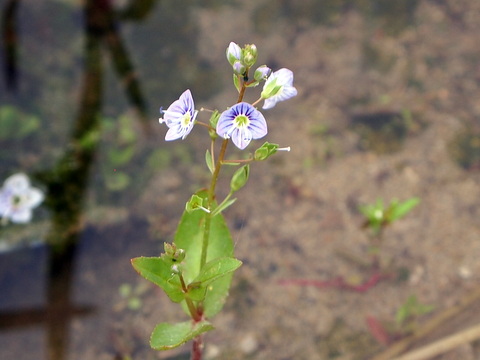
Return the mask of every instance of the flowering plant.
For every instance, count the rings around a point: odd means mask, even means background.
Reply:
[[[223,216],[223,211],[233,204],[236,199],[231,197],[245,185],[249,177],[251,162],[265,160],[280,150],[290,150],[290,148],[279,148],[279,145],[266,142],[245,159],[237,160],[226,160],[226,152],[230,139],[239,150],[245,150],[253,140],[260,139],[267,135],[268,129],[265,117],[255,106],[264,99],[263,109],[270,109],[280,102],[295,96],[297,91],[293,84],[293,73],[287,69],[281,69],[273,73],[265,64],[255,69],[252,80],[249,74],[257,59],[257,49],[255,45],[246,45],[242,49],[238,44],[231,42],[226,51],[226,57],[233,69],[233,82],[238,92],[237,101],[221,113],[217,110],[213,111],[208,122],[197,121],[198,112],[195,108],[194,100],[190,90],[187,90],[165,110],[159,109],[163,117],[158,120],[169,128],[164,139],[168,141],[187,138],[196,123],[206,128],[210,139],[210,145],[206,152],[206,164],[211,174],[210,183],[206,190],[200,190],[191,196],[185,207],[185,211],[181,219],[173,242],[164,244],[164,253],[159,257],[139,257],[132,259],[132,264],[139,274],[162,288],[173,302],[180,303],[192,320],[174,324],[162,323],[156,326],[150,340],[151,347],[158,350],[165,350],[177,347],[193,339],[192,359],[199,360],[202,356],[202,334],[214,328],[209,320],[221,310],[226,300],[230,286],[233,272],[243,264],[233,255],[233,241]],[[239,166],[231,178],[229,192],[220,203],[215,191],[221,168],[226,163]],[[263,80],[265,82],[259,99],[252,103],[244,102],[244,96],[247,88],[258,86]],[[215,153],[217,139],[221,141],[220,149]]]

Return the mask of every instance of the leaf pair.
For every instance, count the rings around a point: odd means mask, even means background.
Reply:
[[[161,287],[173,302],[181,303],[187,314],[191,314],[186,302],[196,302],[203,310],[203,316],[210,318],[219,312],[223,307],[230,288],[233,271],[241,266],[241,262],[233,257],[233,242],[229,231],[222,214],[213,215],[203,211],[189,211],[185,210],[176,232],[174,243],[165,247],[166,251],[175,255],[181,249],[182,257],[178,257],[165,254],[159,257],[139,257],[132,259],[132,265],[143,277]],[[203,319],[199,321],[184,322],[175,324],[161,323],[153,331],[150,342],[152,348],[159,350],[165,350],[179,346],[204,332],[211,330],[213,326],[207,321]],[[202,246],[207,216],[209,217],[209,237],[205,264],[201,267]],[[207,191],[201,191],[196,194],[202,202],[207,200]]]

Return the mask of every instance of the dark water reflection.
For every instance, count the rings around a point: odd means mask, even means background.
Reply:
[[[84,207],[95,157],[101,138],[101,120],[107,106],[113,107],[112,115],[127,107],[132,109],[145,132],[150,126],[147,120],[147,102],[129,51],[121,33],[122,24],[131,21],[138,21],[150,15],[156,6],[156,1],[131,2],[117,12],[110,1],[89,0],[80,8],[59,2],[47,2],[42,4],[11,0],[3,3],[3,60],[2,105],[7,104],[40,114],[40,118],[45,117],[56,106],[55,99],[45,99],[44,88],[57,87],[55,91],[63,91],[54,80],[58,76],[62,77],[63,85],[79,82],[80,86],[74,86],[78,94],[78,104],[69,104],[76,110],[51,129],[70,129],[65,145],[66,151],[47,169],[39,163],[44,159],[37,159],[35,179],[43,183],[47,196],[45,204],[50,213],[50,229],[44,240],[46,246],[29,249],[22,249],[3,255],[0,286],[14,297],[3,297],[0,316],[0,329],[5,332],[41,325],[46,333],[46,358],[59,360],[67,358],[72,317],[94,316],[95,309],[93,305],[75,306],[72,293],[78,247],[89,239],[82,225]],[[51,59],[44,69],[39,69],[40,62],[33,68],[21,68],[24,63],[19,55],[19,49],[32,49],[26,45],[37,45],[46,39],[58,40],[72,50],[55,48],[57,44],[44,43],[44,47],[34,49],[41,54],[22,53],[31,57],[43,57],[54,56],[63,66],[58,69],[56,62]],[[122,90],[123,101],[104,102],[106,90],[105,82],[106,74],[104,60],[106,56],[116,78],[116,87]],[[30,358],[40,356],[29,353],[30,348],[11,343],[3,347],[6,355],[1,358]],[[82,58],[83,68],[73,77],[61,72],[75,66],[77,57]],[[83,49],[70,47],[69,42],[79,42],[83,34]],[[21,155],[12,160],[12,167],[22,167]],[[44,288],[43,293],[35,295],[34,289],[42,283]],[[18,262],[25,262],[25,267],[18,272]],[[14,290],[20,283],[22,291],[17,294]],[[12,169],[2,168],[2,176]],[[31,300],[26,304],[21,304],[21,298]],[[27,136],[23,140],[25,145],[31,139]],[[3,144],[2,151],[8,151],[7,144]],[[46,301],[38,303],[41,294]],[[41,272],[34,271],[37,266],[42,268]],[[167,73],[176,73],[172,67]],[[20,33],[27,39],[24,43]],[[28,285],[33,279],[34,287]]]

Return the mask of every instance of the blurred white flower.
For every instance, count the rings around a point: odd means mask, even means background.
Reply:
[[[31,221],[32,215],[32,209],[38,206],[44,200],[44,194],[38,189],[30,186],[29,178],[24,173],[19,173],[13,175],[6,179],[0,191],[0,217],[2,220],[2,224],[6,224],[8,220],[9,220],[15,223],[27,223]]]

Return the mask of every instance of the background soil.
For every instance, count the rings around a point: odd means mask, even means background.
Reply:
[[[365,317],[373,316],[381,320],[393,320],[396,310],[413,294],[423,303],[434,305],[436,314],[452,306],[479,286],[479,175],[478,170],[480,57],[476,39],[480,24],[480,4],[467,0],[454,5],[438,1],[410,2],[411,7],[376,16],[365,14],[360,2],[327,25],[313,22],[313,1],[270,17],[268,23],[256,22],[262,11],[269,11],[270,2],[244,2],[240,8],[202,11],[198,14],[202,28],[199,48],[206,59],[216,64],[228,41],[255,43],[260,50],[260,63],[273,59],[277,66],[294,70],[299,96],[265,113],[269,123],[269,141],[292,147],[292,153],[279,153],[271,163],[256,164],[252,170],[252,178],[237,204],[225,215],[235,229],[236,255],[246,263],[236,274],[227,310],[214,320],[218,330],[207,336],[207,354],[223,359],[364,359],[383,349],[369,334]],[[362,218],[357,207],[382,198],[387,202],[395,198],[402,200],[415,196],[421,199],[421,206],[386,231],[382,259],[408,269],[409,279],[403,282],[387,281],[362,294],[332,289],[279,285],[279,280],[292,278],[326,280],[340,275],[353,280],[366,276],[356,265],[336,256],[339,247],[365,257],[369,236],[361,230]],[[478,321],[478,302],[463,316],[439,329],[445,336]],[[476,359],[480,355],[472,344],[441,356],[437,359]],[[176,178],[182,188],[182,169],[159,177],[152,186],[167,197],[173,191],[164,187],[166,179]],[[233,98],[232,92],[227,91],[210,101],[219,106]],[[148,320],[165,318],[164,308],[149,314]],[[162,212],[166,204],[157,204],[157,212]]]
[[[206,359],[368,359],[385,348],[373,338],[366,324],[367,315],[392,322],[397,310],[413,294],[421,303],[434,305],[434,312],[419,319],[420,323],[452,306],[478,288],[480,268],[480,172],[480,49],[477,42],[480,31],[480,1],[409,1],[397,6],[383,7],[383,3],[326,1],[320,14],[315,0],[298,3],[248,0],[231,5],[197,9],[193,15],[198,23],[198,49],[201,60],[218,70],[225,80],[225,90],[197,107],[223,108],[235,98],[235,89],[228,82],[231,75],[223,55],[229,42],[257,44],[260,61],[275,69],[286,67],[294,71],[299,96],[264,112],[269,125],[268,141],[291,147],[291,153],[279,153],[270,161],[253,165],[249,184],[240,192],[238,202],[224,214],[232,228],[237,257],[245,263],[234,275],[232,291],[224,311],[212,320],[217,330],[206,335]],[[143,197],[128,209],[134,220],[100,226],[94,218],[87,224],[85,254],[80,258],[76,298],[79,303],[92,303],[104,310],[93,317],[72,320],[71,359],[108,359],[130,355],[136,359],[188,359],[189,346],[171,352],[156,353],[145,344],[155,323],[186,318],[161,292],[151,287],[141,294],[142,310],[131,311],[118,293],[118,286],[127,282],[141,287],[144,282],[129,267],[129,258],[142,255],[153,256],[160,252],[162,242],[171,239],[188,194],[206,182],[207,175],[202,166],[179,165],[155,175],[146,188]],[[337,255],[341,248],[365,258],[369,241],[358,206],[382,200],[405,199],[418,196],[422,202],[410,214],[387,229],[381,251],[383,264],[405,269],[409,277],[403,281],[384,281],[365,293],[280,284],[285,279],[327,280],[339,276],[358,282],[369,275],[354,263]],[[479,322],[479,300],[453,320],[443,325],[427,342]],[[480,359],[479,347],[471,343],[436,358],[437,360]],[[193,142],[196,160],[202,162],[205,147],[196,128],[187,140]],[[165,128],[155,128],[156,141],[163,138]],[[253,102],[258,94],[247,95]],[[112,239],[104,243],[94,239]]]

